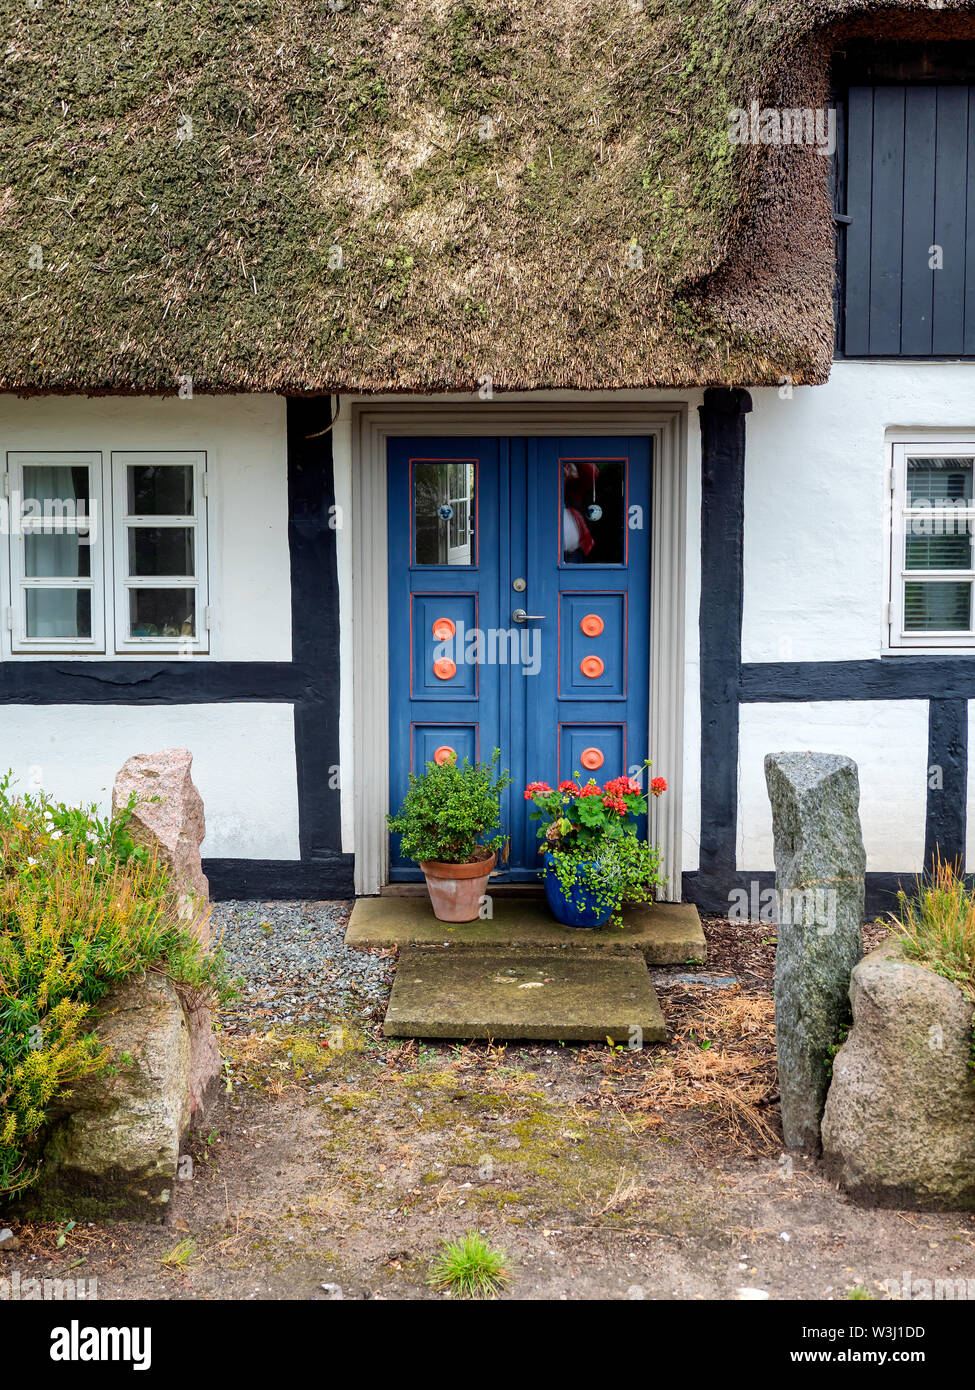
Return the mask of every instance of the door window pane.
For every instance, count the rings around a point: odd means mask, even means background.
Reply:
[[[562,459],[562,558],[564,564],[623,565],[626,560],[626,461],[621,460]]]
[[[194,514],[194,470],[192,465],[150,464],[128,465],[127,472],[127,515],[167,516],[190,516]]]
[[[971,582],[924,582],[908,581],[905,585],[905,631],[969,631],[971,626]]]
[[[194,576],[194,534],[192,529],[187,527],[163,527],[133,526],[128,530],[129,553],[129,575],[137,577]]]
[[[413,522],[414,526],[414,563],[418,565],[470,566],[476,563],[475,546],[476,524],[476,466],[472,461],[416,462],[414,468]]]
[[[196,594],[194,588],[170,588],[156,589],[139,587],[129,590],[130,619],[131,637],[174,638],[196,636]]]
[[[32,588],[26,590],[26,637],[33,638],[65,639],[74,638],[90,638],[92,634],[92,598],[90,589],[78,589]]]

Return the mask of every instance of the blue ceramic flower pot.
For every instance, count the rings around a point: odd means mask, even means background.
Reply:
[[[545,870],[544,877],[546,896],[550,909],[558,921],[570,927],[591,928],[604,926],[612,914],[614,905],[597,902],[595,895],[581,882],[583,871],[588,865],[580,864],[576,866],[576,877],[568,892],[564,892],[555,869],[555,862],[551,853],[546,852],[544,859]]]

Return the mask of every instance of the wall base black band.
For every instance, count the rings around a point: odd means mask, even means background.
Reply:
[[[754,920],[760,920],[762,894],[775,887],[774,871],[739,871],[728,874],[714,875],[697,871],[683,873],[682,878],[682,892],[684,900],[695,904],[703,914],[724,919],[735,905],[734,892],[745,893]],[[865,921],[884,917],[897,908],[897,892],[902,889],[911,896],[915,895],[918,875],[912,872],[897,873],[869,872],[865,876]]]
[[[203,869],[209,880],[212,901],[251,899],[275,900],[298,899],[314,900],[351,899],[354,895],[353,855],[335,854],[311,860],[274,860],[204,859]]]

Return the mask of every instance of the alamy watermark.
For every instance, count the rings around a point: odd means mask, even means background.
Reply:
[[[14,1270],[7,1276],[0,1277],[0,1302],[19,1301],[94,1301],[98,1299],[97,1278],[56,1278],[22,1277],[20,1270]]]
[[[914,1278],[912,1271],[904,1271],[900,1279],[891,1278],[882,1282],[889,1298],[904,1301],[964,1301],[975,1300],[975,1279],[957,1278]]]
[[[754,98],[747,109],[738,107],[732,109],[729,114],[728,138],[730,143],[773,146],[811,146],[822,156],[831,157],[836,151],[836,108],[790,108],[774,107],[762,108],[758,100]]]
[[[758,881],[752,881],[749,886],[732,889],[729,893],[728,919],[737,922],[756,922],[797,926],[816,931],[823,935],[830,935],[836,931],[838,896],[836,889],[819,886],[789,890],[781,894],[773,887],[762,889]]]
[[[451,662],[457,665],[520,665],[526,675],[533,676],[539,674],[541,667],[541,633],[538,628],[525,626],[515,629],[495,629],[466,628],[463,621],[459,621],[453,634],[439,643],[434,650],[434,662]]]
[[[0,533],[16,536],[76,534],[80,544],[93,544],[97,539],[97,504],[95,499],[46,497],[42,499],[26,496],[15,490],[9,496],[0,496]]]

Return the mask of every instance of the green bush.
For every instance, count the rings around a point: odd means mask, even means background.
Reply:
[[[496,775],[501,750],[495,749],[490,762],[471,764],[466,757],[460,765],[453,756],[443,763],[428,762],[422,775],[410,775],[408,791],[399,812],[387,818],[390,830],[401,835],[401,853],[417,862],[467,863],[486,857],[504,843],[505,837],[499,830],[501,792],[512,783],[507,773]]]
[[[202,945],[196,934],[205,923],[209,909],[178,889],[165,869],[133,842],[128,830],[135,798],[114,817],[101,819],[91,810],[55,803],[43,794],[11,797],[9,775],[0,781],[0,1194],[18,1192],[36,1179],[42,1132],[55,1096],[65,1097],[73,1083],[104,1066],[109,1059],[94,1031],[91,1011],[116,983],[149,969],[165,974],[192,1004],[219,1002],[232,995],[222,954]]]

